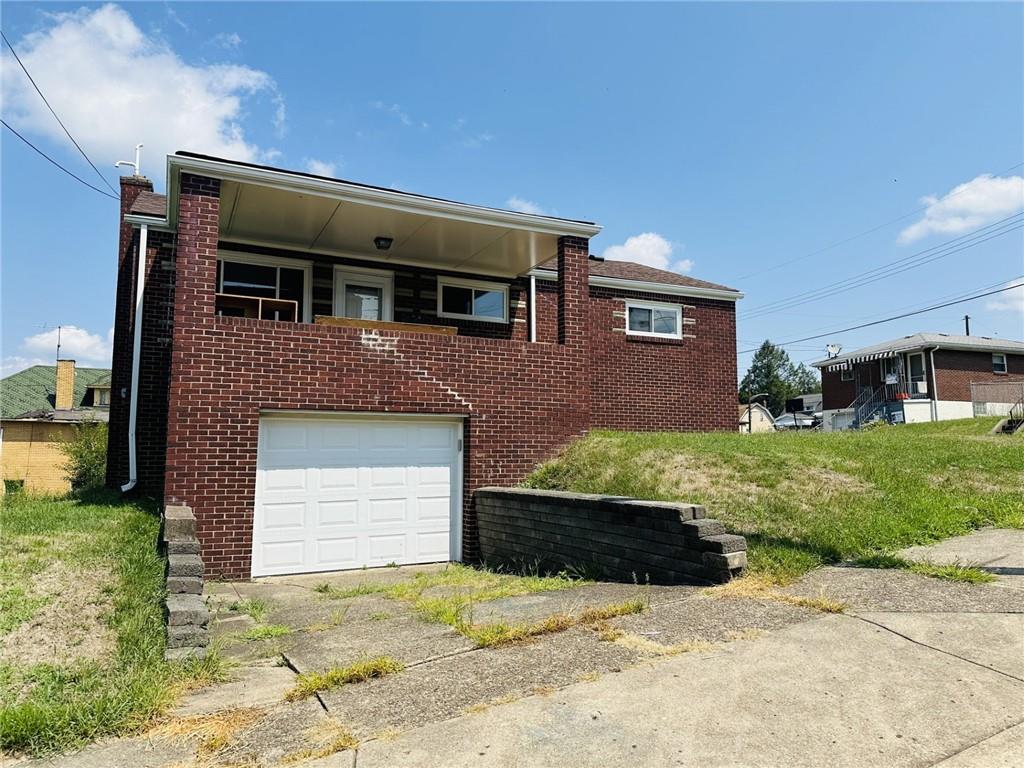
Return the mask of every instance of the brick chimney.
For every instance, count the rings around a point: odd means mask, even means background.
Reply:
[[[74,406],[75,360],[61,359],[57,361],[55,397],[55,410],[71,410]]]

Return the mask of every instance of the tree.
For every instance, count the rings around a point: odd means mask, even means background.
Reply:
[[[748,370],[742,381],[739,394],[741,403],[747,403],[752,396],[766,393],[768,397],[759,399],[773,414],[778,415],[784,412],[786,400],[805,393],[819,392],[821,388],[820,381],[816,373],[803,364],[794,365],[785,350],[766,340],[754,355]]]
[[[67,459],[62,468],[74,492],[90,491],[103,486],[106,472],[107,434],[107,424],[93,421],[88,421],[75,425],[73,438],[60,442],[59,449]]]

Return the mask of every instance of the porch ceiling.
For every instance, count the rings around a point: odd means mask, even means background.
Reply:
[[[225,179],[221,192],[220,237],[225,240],[273,245],[300,250],[361,257],[385,263],[416,264],[441,269],[464,270],[489,275],[512,276],[523,274],[556,254],[557,234],[441,216]],[[374,239],[380,236],[392,238],[394,242],[386,252],[375,248]]]

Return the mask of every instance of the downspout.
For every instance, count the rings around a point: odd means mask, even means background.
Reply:
[[[145,282],[148,225],[142,223],[140,227],[134,320],[134,336],[133,341],[131,387],[128,435],[129,478],[127,483],[121,486],[121,492],[131,491],[137,483],[136,431],[142,332],[142,317]]]
[[[938,400],[937,381],[936,371],[934,363],[934,353],[939,347],[936,346],[931,349],[929,355],[932,379],[932,421],[937,423],[937,404]]]
[[[530,275],[529,300],[529,342],[536,342],[536,275]]]

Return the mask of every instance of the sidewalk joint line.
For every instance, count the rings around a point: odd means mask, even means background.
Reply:
[[[944,654],[986,670],[997,673],[1017,682],[1024,683],[1024,679],[998,669],[985,665],[981,663],[958,655],[949,651],[944,650],[915,639],[882,624],[855,614],[848,614],[852,617],[880,628],[919,646]]]
[[[931,764],[930,768],[934,768],[949,760],[954,758],[973,748],[990,740],[1014,728],[1024,725],[1024,719],[1022,721],[1012,724],[1004,728],[958,750],[941,758],[936,762]]]

